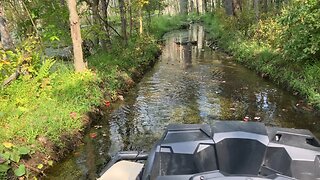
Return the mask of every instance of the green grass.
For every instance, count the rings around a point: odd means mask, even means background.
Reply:
[[[64,64],[55,63],[56,71],[39,80],[37,78],[31,79],[24,77],[14,82],[9,86],[0,92],[0,128],[0,143],[9,142],[19,146],[28,146],[33,147],[37,150],[41,150],[46,147],[40,146],[39,137],[45,137],[54,143],[62,146],[60,139],[62,134],[71,134],[82,128],[83,124],[81,117],[84,113],[90,110],[93,105],[98,105],[102,96],[98,89],[97,78],[93,73],[89,71],[84,73],[74,73],[73,69]],[[75,117],[69,115],[73,113]]]
[[[273,48],[262,40],[258,41],[247,36],[242,32],[232,27],[228,21],[227,18],[220,15],[207,15],[202,18],[207,29],[210,33],[211,37],[217,40],[220,47],[229,52],[234,56],[237,61],[260,73],[268,76],[275,82],[286,86],[293,91],[297,92],[302,96],[306,97],[309,103],[318,109],[320,109],[320,91],[319,87],[320,77],[320,63],[310,64],[303,64],[286,60],[283,53],[277,49]]]

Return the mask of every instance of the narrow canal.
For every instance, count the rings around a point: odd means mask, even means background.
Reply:
[[[270,126],[279,126],[293,128],[303,128],[311,130],[316,136],[320,138],[320,114],[309,109],[299,98],[294,96],[280,87],[260,77],[241,65],[237,64],[227,55],[221,52],[210,49],[207,45],[206,35],[203,26],[193,25],[187,30],[171,32],[165,36],[165,45],[159,61],[154,67],[129,94],[125,96],[125,100],[113,105],[111,113],[107,113],[93,125],[83,144],[71,155],[61,163],[55,165],[47,175],[47,179],[95,179],[99,172],[116,152],[122,150],[149,150],[153,144],[161,135],[168,124],[173,123],[206,123],[211,124],[218,120],[243,120],[246,116],[252,120],[256,119]],[[93,138],[90,134],[98,135]],[[183,43],[188,41],[194,43]]]

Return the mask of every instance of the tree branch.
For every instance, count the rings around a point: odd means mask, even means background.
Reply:
[[[6,78],[2,84],[3,87],[7,86],[9,84],[13,81],[17,79],[21,73],[20,70],[21,72],[21,68],[20,65],[12,75],[10,75],[7,79]]]
[[[119,37],[123,38],[117,31],[117,30],[110,25],[108,21],[103,19],[100,14],[99,16],[100,20],[101,20],[109,26],[107,27],[110,27]]]

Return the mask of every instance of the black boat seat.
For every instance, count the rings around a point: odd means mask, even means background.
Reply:
[[[240,122],[218,122],[214,125],[213,130],[214,133],[213,138],[214,139],[217,153],[219,170],[226,173],[230,174],[249,175],[258,175],[261,164],[262,164],[269,140],[264,124],[260,123]]]
[[[214,143],[212,139],[212,134],[210,125],[173,125],[168,127],[168,129],[163,138],[161,143],[156,146],[153,163],[152,167],[150,167],[150,179],[154,179],[159,176],[174,175],[183,175],[194,174],[209,171],[217,170],[217,164],[215,160],[215,150]]]

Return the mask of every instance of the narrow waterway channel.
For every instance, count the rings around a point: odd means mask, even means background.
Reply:
[[[320,117],[319,113],[312,111],[297,97],[257,75],[241,65],[237,64],[227,55],[218,51],[214,51],[207,46],[206,36],[203,26],[193,25],[188,30],[176,31],[169,33],[165,36],[165,45],[159,61],[155,66],[126,97],[124,101],[112,105],[113,111],[109,114],[107,113],[93,125],[81,146],[71,155],[62,162],[54,166],[47,174],[47,179],[95,179],[99,172],[116,152],[122,150],[149,150],[153,144],[161,135],[168,124],[173,123],[205,123],[212,124],[217,120],[243,120],[246,115],[252,120],[256,119],[270,126],[279,126],[293,128],[302,128],[311,130],[319,139],[320,135]],[[96,137],[90,137],[89,133],[97,133]]]

